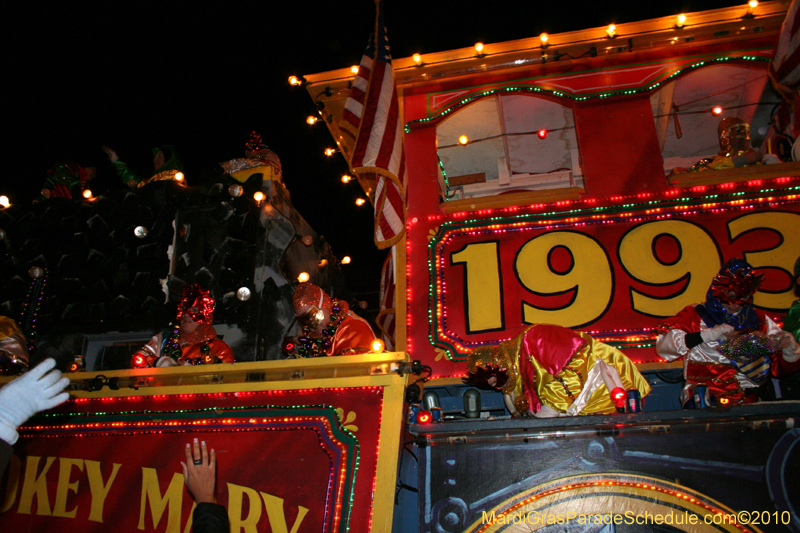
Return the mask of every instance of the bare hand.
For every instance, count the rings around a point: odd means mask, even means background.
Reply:
[[[197,503],[215,503],[216,456],[213,448],[209,453],[205,440],[201,444],[196,437],[192,445],[187,443],[185,449],[185,462],[181,462],[186,486]]]
[[[115,163],[118,160],[118,156],[116,152],[111,148],[107,146],[103,146],[102,149],[108,156],[111,163]]]

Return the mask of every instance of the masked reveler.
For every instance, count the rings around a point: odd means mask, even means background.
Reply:
[[[368,322],[351,311],[347,302],[332,298],[319,287],[307,282],[298,284],[293,297],[293,305],[297,319],[303,328],[302,334],[297,338],[298,344],[297,354],[301,357],[313,357],[370,353],[375,336]]]
[[[706,387],[708,394],[702,393],[707,402],[734,405],[756,401],[758,397],[752,393],[754,389],[766,383],[771,373],[777,376],[783,375],[785,366],[800,359],[800,346],[789,333],[783,331],[768,317],[753,307],[753,297],[764,278],[764,274],[756,274],[748,263],[741,259],[731,259],[724,264],[711,283],[704,303],[686,307],[677,315],[662,322],[656,329],[659,333],[656,348],[658,355],[670,362],[684,357],[684,375],[686,383],[681,394],[681,403],[686,407],[693,407],[698,385]]]
[[[0,375],[13,374],[18,374],[20,371],[25,370],[29,367],[29,352],[27,342],[22,332],[14,320],[4,316],[0,316]]]
[[[152,148],[154,173],[150,176],[143,178],[122,161],[120,161],[116,152],[107,146],[103,148],[121,180],[131,188],[140,188],[152,182],[161,181],[175,181],[178,185],[185,186],[183,171],[183,166],[173,146],[163,145]]]
[[[75,199],[81,199],[84,191],[87,189],[88,183],[96,176],[96,167],[90,167],[85,168],[73,162],[61,162],[52,166],[47,172],[47,177],[42,187],[40,199],[60,198],[64,198],[68,200]]]
[[[216,331],[212,325],[215,302],[209,291],[202,290],[198,284],[185,287],[178,305],[178,312],[175,324],[167,337],[163,332],[156,335],[141,349],[132,356],[131,368],[160,367],[182,365],[190,365],[224,363],[231,363],[235,362],[232,350],[226,343],[218,339]]]
[[[796,341],[800,342],[800,299],[794,301],[788,312],[784,318],[784,330],[792,334]],[[796,261],[794,267],[794,284],[793,286],[795,294],[800,298],[800,256]]]
[[[521,335],[495,346],[479,348],[468,355],[468,377],[463,381],[478,388],[499,390],[504,392],[507,409],[515,416],[551,417],[615,413],[621,402],[624,406],[625,392],[637,389],[642,399],[649,393],[650,387],[631,361],[619,350],[593,339],[589,334],[554,325],[541,324],[528,327]]]

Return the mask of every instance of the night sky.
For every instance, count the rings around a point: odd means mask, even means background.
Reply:
[[[339,179],[348,166],[340,154],[328,159],[322,151],[333,143],[323,123],[308,127],[304,118],[316,110],[306,90],[288,85],[287,76],[332,70],[358,63],[374,23],[374,6],[370,0],[269,2],[240,0],[229,2],[6,2],[2,10],[2,112],[4,167],[0,191],[16,203],[29,202],[38,194],[48,168],[58,160],[72,160],[84,166],[97,166],[98,176],[90,187],[96,195],[121,185],[100,146],[113,146],[120,158],[146,177],[152,169],[150,147],[162,144],[174,145],[185,165],[188,184],[196,184],[220,162],[241,156],[248,131],[255,129],[282,160],[285,183],[299,212],[330,242],[337,256],[352,255],[353,264],[342,267],[351,289],[376,305],[379,269],[386,252],[375,249],[372,239],[372,210],[368,204],[358,209],[353,201],[363,193],[355,182],[343,186]],[[515,1],[389,0],[386,6],[386,24],[394,58],[466,47],[478,42],[491,43],[582,29],[745,3],[719,0],[567,2]]]

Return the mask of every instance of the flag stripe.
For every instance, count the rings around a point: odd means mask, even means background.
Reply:
[[[374,195],[375,215],[374,228],[376,245],[380,248],[390,247],[401,238],[405,230],[405,169],[402,125],[400,119],[398,98],[383,18],[383,1],[378,0],[375,31],[361,60],[361,65],[352,85],[339,126],[339,137],[345,154],[350,156],[350,164],[352,172],[376,183]]]

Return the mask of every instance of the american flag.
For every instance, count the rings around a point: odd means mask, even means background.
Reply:
[[[385,344],[386,349],[393,352],[395,348],[395,331],[396,309],[395,299],[396,295],[395,272],[394,274],[395,261],[394,252],[387,255],[382,268],[380,286],[380,310],[375,321],[382,334]]]
[[[779,90],[788,96],[800,87],[800,1],[794,0],[789,9],[780,31],[779,38],[774,51],[774,55],[769,69],[769,73],[773,80],[778,86]]]
[[[352,172],[375,180],[376,186],[374,194],[375,216],[375,244],[380,249],[391,247],[402,238],[405,230],[406,207],[405,202],[405,164],[403,138],[403,128],[400,122],[397,92],[383,17],[383,0],[376,2],[376,27],[364,54],[347,100],[339,127],[343,151],[349,158]]]

